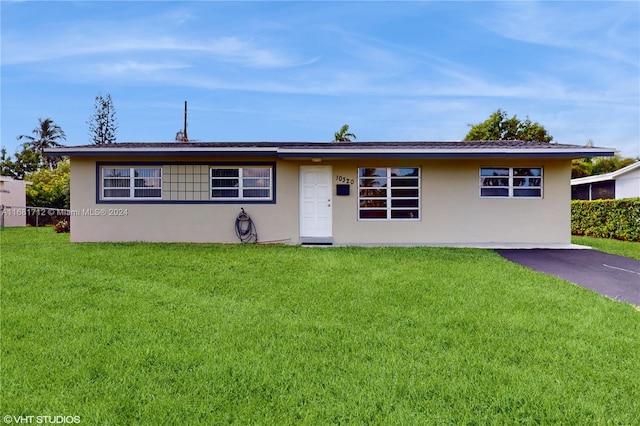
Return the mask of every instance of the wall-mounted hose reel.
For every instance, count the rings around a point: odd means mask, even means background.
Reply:
[[[236,234],[242,243],[247,243],[252,242],[257,243],[258,240],[257,231],[253,222],[249,215],[244,211],[244,208],[241,208],[241,213],[237,217],[235,223],[235,230]]]

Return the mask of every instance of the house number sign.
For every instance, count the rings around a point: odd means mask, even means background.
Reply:
[[[338,175],[336,175],[336,181],[348,184],[353,184],[355,183],[354,179],[349,178],[344,176]]]

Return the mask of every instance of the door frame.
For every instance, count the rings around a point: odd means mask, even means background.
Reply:
[[[333,206],[332,175],[332,166],[328,165],[301,165],[299,171],[299,238],[301,244],[306,244],[329,245],[333,243]],[[328,200],[324,201],[324,196],[322,202],[326,202],[328,203],[329,216],[328,214],[329,223],[326,235],[306,236],[302,234],[303,217],[304,187],[303,175],[304,171],[313,170],[323,170],[328,171],[327,179],[326,183],[328,188]]]

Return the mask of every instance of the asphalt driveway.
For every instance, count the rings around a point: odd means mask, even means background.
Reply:
[[[640,261],[593,250],[551,249],[530,249],[526,250],[506,249],[495,250],[503,257],[511,261],[541,272],[558,277],[619,301],[624,301],[640,307]]]

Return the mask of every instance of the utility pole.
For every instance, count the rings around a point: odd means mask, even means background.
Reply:
[[[178,131],[176,134],[175,140],[179,142],[187,142],[189,141],[187,133],[187,101],[185,101],[184,106],[184,126],[182,131]]]
[[[189,140],[187,134],[187,102],[185,99],[184,108],[184,141],[186,142]]]

